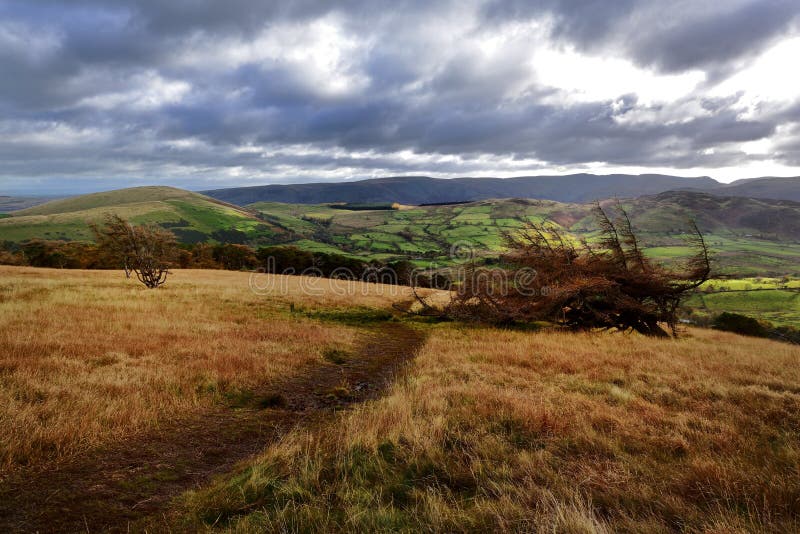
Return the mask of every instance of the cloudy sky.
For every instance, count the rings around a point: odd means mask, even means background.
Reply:
[[[0,193],[60,194],[156,183],[197,189],[408,174],[439,176],[501,176],[582,172],[661,172],[688,176],[707,175],[723,180],[766,175],[800,175],[800,0],[465,0],[362,0],[328,1],[200,0],[0,0]]]

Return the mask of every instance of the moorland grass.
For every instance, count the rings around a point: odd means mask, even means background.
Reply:
[[[259,384],[294,373],[302,364],[320,360],[330,347],[350,347],[355,329],[337,321],[322,321],[289,311],[293,304],[323,313],[329,308],[334,319],[343,313],[335,310],[345,304],[371,310],[374,316],[392,305],[391,287],[371,285],[344,298],[331,291],[326,280],[315,280],[312,294],[304,294],[301,278],[260,275],[277,282],[267,295],[254,293],[248,288],[249,274],[221,271],[175,271],[164,287],[152,291],[117,271],[84,271],[10,267],[0,266],[0,426],[0,474],[20,467],[61,460],[85,450],[142,432],[163,422],[215,403],[229,404]],[[406,289],[398,289],[396,299],[408,294]]]
[[[448,323],[418,323],[429,338],[409,370],[383,397],[291,432],[231,474],[182,497],[168,518],[173,530],[418,532],[533,531],[563,532],[788,532],[800,529],[800,347],[709,330],[690,329],[678,340],[647,339],[638,335],[517,331]],[[161,290],[147,290],[116,272],[72,271],[0,267],[0,422],[11,431],[0,435],[3,470],[61,460],[111,440],[118,440],[212,403],[234,406],[247,400],[251,385],[292,373],[304,362],[318,361],[346,366],[358,330],[350,319],[381,318],[391,302],[408,298],[407,289],[392,295],[386,286],[352,284],[358,291],[343,295],[328,285],[309,296],[300,277],[277,277],[275,290],[257,296],[248,289],[248,274],[216,271],[177,271]],[[306,310],[329,311],[325,316],[309,317]],[[281,397],[262,401],[276,407]]]
[[[620,334],[527,333],[443,324],[429,327],[429,339],[408,378],[398,383],[387,397],[344,414],[323,430],[294,432],[240,471],[184,498],[182,526],[207,527],[234,532],[395,531],[414,532],[490,532],[509,531],[572,532],[788,532],[800,529],[800,348],[712,331],[692,330],[679,340],[659,340]]]

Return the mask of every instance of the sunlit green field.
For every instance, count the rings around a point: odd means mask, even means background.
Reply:
[[[161,225],[176,233],[181,241],[190,242],[211,239],[219,231],[239,231],[247,238],[272,239],[282,231],[268,222],[259,220],[247,211],[186,191],[159,187],[155,188],[141,188],[148,190],[135,195],[112,192],[63,200],[16,212],[0,221],[0,240],[17,242],[34,239],[90,241],[93,236],[89,224],[102,221],[106,214],[112,212],[136,224],[153,223]]]
[[[427,259],[439,265],[450,265],[449,251],[455,246],[469,244],[478,256],[495,255],[503,250],[503,235],[523,228],[527,222],[547,222],[561,228],[577,238],[593,242],[597,237],[596,226],[591,215],[591,205],[575,205],[544,201],[497,200],[457,205],[412,207],[395,210],[353,211],[333,208],[328,205],[298,205],[275,203],[257,203],[248,207],[260,212],[265,219],[301,236],[296,243],[303,248],[340,252],[368,259]],[[797,273],[800,262],[800,244],[756,237],[743,228],[737,232],[708,223],[710,230],[704,229],[704,234],[716,257],[716,269],[719,274],[743,276],[779,276]],[[677,263],[693,254],[685,242],[689,215],[672,213],[665,209],[651,209],[634,215],[634,223],[651,258],[668,263]]]
[[[724,312],[733,312],[768,321],[776,325],[791,326],[800,328],[800,291],[794,290],[758,289],[754,290],[744,290],[705,294],[700,293],[691,297],[685,304],[700,313],[712,316]]]
[[[687,307],[694,309],[697,314],[711,317],[722,312],[733,312],[768,321],[780,326],[791,326],[800,328],[800,279],[788,277],[776,278],[762,277],[731,279],[712,279],[702,286],[699,293],[691,297],[686,303]]]

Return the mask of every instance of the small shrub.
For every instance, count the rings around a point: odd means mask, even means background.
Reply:
[[[769,335],[774,339],[784,341],[795,344],[800,344],[800,330],[796,328],[788,326],[779,326],[774,329]]]
[[[339,349],[329,349],[324,352],[323,357],[325,360],[337,365],[343,364],[347,362],[349,355],[346,351]]]
[[[712,328],[719,330],[726,331],[748,336],[757,337],[769,337],[769,328],[763,323],[754,318],[739,314],[727,312],[723,312],[715,318],[712,324]]]

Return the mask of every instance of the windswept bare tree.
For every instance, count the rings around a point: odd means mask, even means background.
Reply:
[[[116,214],[108,214],[103,226],[91,225],[100,251],[120,261],[128,278],[131,272],[135,273],[139,281],[149,288],[155,288],[165,283],[169,272],[169,266],[175,260],[177,253],[175,236],[171,232],[154,225],[145,225],[135,226]]]
[[[506,235],[506,241],[509,252],[503,258],[509,268],[489,270],[475,267],[467,268],[448,305],[440,309],[419,298],[423,314],[436,314],[460,319],[499,323],[545,321],[573,329],[607,329],[630,330],[653,336],[668,336],[667,328],[674,336],[677,332],[677,309],[683,298],[709,278],[711,267],[708,247],[696,224],[691,221],[689,243],[697,251],[680,270],[674,271],[655,263],[645,256],[627,213],[618,202],[613,219],[598,203],[594,211],[601,233],[598,243],[578,242],[552,224],[530,224],[520,233]]]

